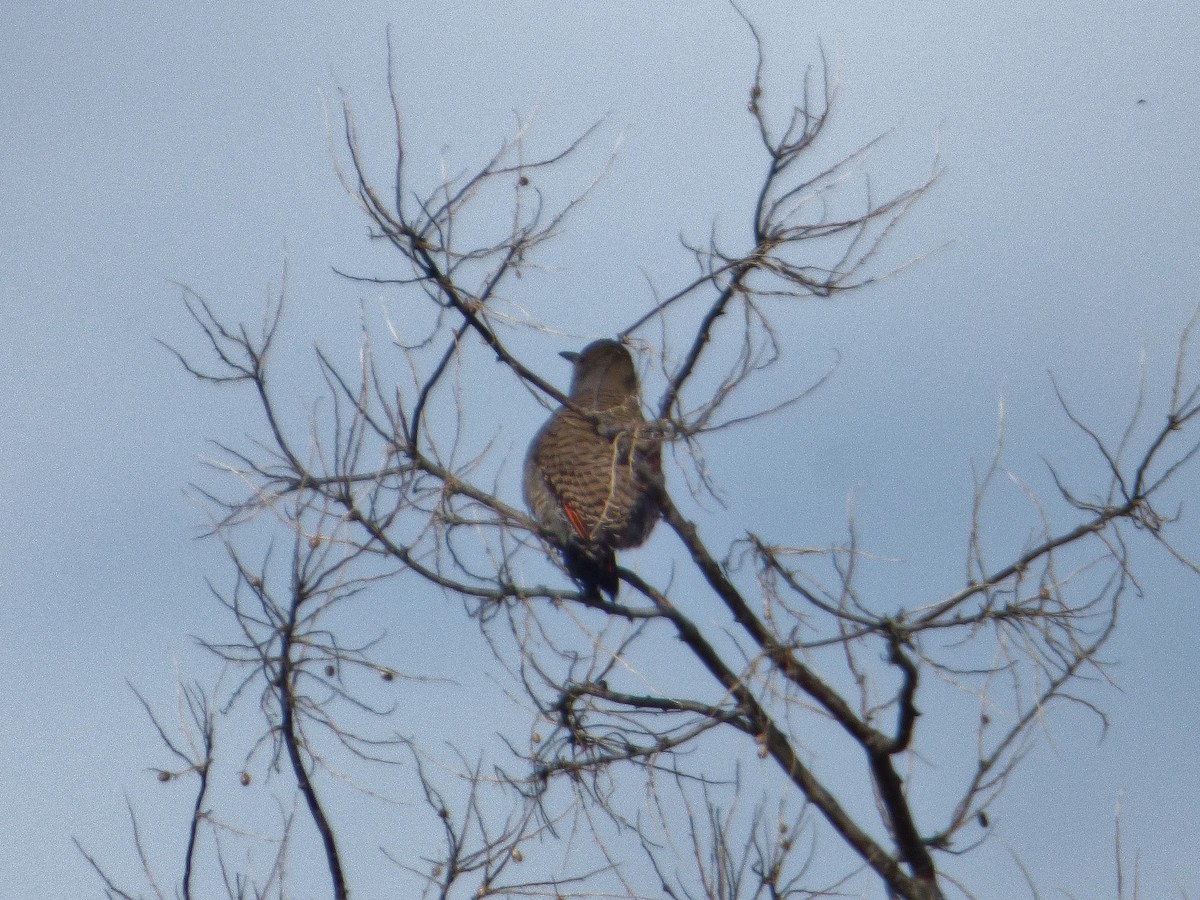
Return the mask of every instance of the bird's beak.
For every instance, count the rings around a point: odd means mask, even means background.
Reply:
[[[573,351],[562,351],[559,355],[574,365],[578,361],[580,354]]]

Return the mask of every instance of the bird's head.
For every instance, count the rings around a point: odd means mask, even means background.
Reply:
[[[616,340],[602,339],[591,343],[580,352],[566,351],[559,354],[574,366],[569,398],[582,404],[605,407],[619,403],[630,397],[637,397],[640,393],[639,384],[632,357],[627,349]]]

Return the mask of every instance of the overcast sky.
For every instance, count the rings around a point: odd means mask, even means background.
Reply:
[[[188,283],[232,317],[253,320],[289,265],[289,342],[301,360],[315,340],[345,349],[356,342],[359,310],[388,298],[335,277],[331,267],[379,273],[387,258],[367,247],[365,222],[335,178],[327,125],[340,87],[352,98],[382,174],[387,168],[386,25],[392,24],[413,169],[434,180],[442,155],[456,168],[483,159],[513,127],[514,111],[533,118],[534,148],[553,149],[601,117],[598,151],[580,163],[581,185],[619,142],[615,164],[522,301],[566,332],[560,350],[627,324],[650,303],[647,278],[667,289],[689,271],[676,236],[704,237],[712,220],[736,234],[760,166],[745,105],[754,56],[742,22],[721,2],[260,2],[9,1],[0,33],[0,587],[5,606],[0,674],[0,882],[10,897],[99,897],[100,888],[69,842],[77,834],[104,860],[129,857],[125,796],[137,805],[159,789],[149,768],[164,762],[126,681],[169,708],[176,676],[207,671],[190,635],[205,634],[218,614],[202,579],[225,573],[219,548],[197,539],[205,514],[186,494],[210,438],[236,438],[255,424],[233,393],[200,388],[156,342],[195,343],[172,281]],[[866,164],[881,193],[919,183],[939,157],[945,175],[897,234],[889,255],[895,264],[937,250],[900,276],[842,302],[812,305],[792,343],[806,378],[842,357],[833,385],[736,454],[715,439],[711,460],[736,513],[760,525],[840,521],[853,492],[862,528],[880,551],[912,563],[902,577],[914,591],[959,580],[972,465],[987,462],[1004,396],[1013,468],[1040,478],[1039,453],[1067,463],[1088,459],[1057,411],[1047,371],[1111,435],[1131,408],[1142,357],[1152,389],[1169,376],[1175,338],[1200,297],[1200,20],[1193,2],[895,2],[745,0],[768,49],[767,101],[783,104],[823,44],[842,82],[831,150],[892,132]],[[1194,763],[1200,704],[1196,584],[1161,554],[1139,553],[1147,596],[1126,604],[1123,631],[1111,647],[1118,688],[1103,695],[1112,726],[1102,742],[1095,722],[1072,712],[1057,720],[1004,803],[1002,837],[1039,876],[1048,896],[1113,897],[1111,822],[1120,799],[1125,847],[1140,854],[1143,897],[1200,896],[1200,776]],[[998,843],[978,861],[981,896],[1005,899],[1018,874]],[[514,424],[503,440],[523,447],[537,421]],[[743,470],[779,472],[780,490]],[[366,883],[356,897],[384,897],[384,886]]]

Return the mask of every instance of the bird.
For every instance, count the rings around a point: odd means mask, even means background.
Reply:
[[[524,464],[523,491],[526,504],[544,537],[560,551],[566,570],[589,598],[600,598],[600,590],[615,600],[619,589],[615,551],[642,545],[648,538],[661,515],[660,499],[663,482],[660,439],[649,433],[642,411],[639,381],[630,352],[618,341],[603,339],[589,344],[579,353],[568,351],[559,354],[574,365],[567,403],[559,407],[532,439]]]

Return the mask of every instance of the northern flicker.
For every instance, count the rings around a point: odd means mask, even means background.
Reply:
[[[574,365],[569,395],[570,405],[559,407],[533,439],[525,461],[523,488],[526,504],[549,540],[561,551],[566,569],[587,593],[598,597],[600,589],[614,599],[619,589],[614,551],[643,544],[653,529],[660,515],[658,498],[662,483],[661,442],[647,435],[640,403],[640,387],[632,358],[624,346],[613,340],[598,340],[579,353],[567,352],[560,354]]]

